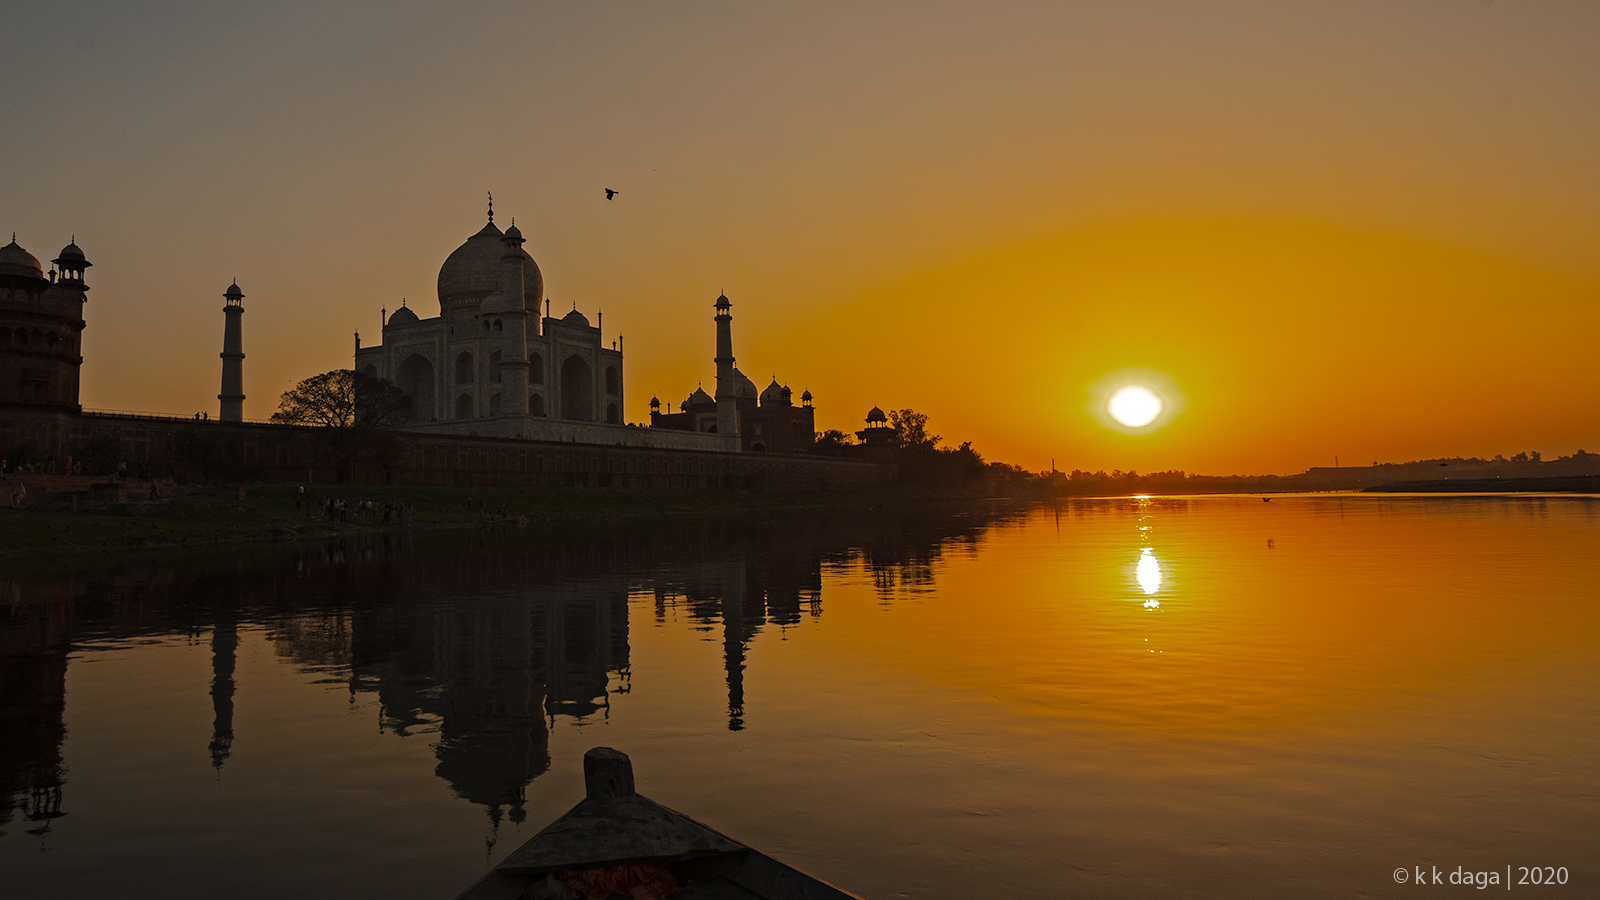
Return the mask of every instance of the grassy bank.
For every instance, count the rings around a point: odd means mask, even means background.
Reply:
[[[869,493],[741,492],[709,490],[486,487],[315,486],[310,491],[311,511],[296,510],[294,485],[250,485],[240,502],[236,487],[187,487],[162,500],[106,504],[83,504],[75,511],[61,504],[0,509],[0,558],[49,553],[99,552],[252,540],[274,540],[400,528],[397,516],[386,526],[382,520],[383,503],[412,505],[415,529],[466,527],[508,522],[662,515],[809,506],[905,502],[936,498],[926,492],[892,489]],[[324,518],[316,505],[324,496],[345,498],[351,507],[345,523]],[[358,500],[375,500],[379,510],[376,523],[357,522],[354,507]]]

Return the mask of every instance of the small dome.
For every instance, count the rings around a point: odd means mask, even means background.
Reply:
[[[236,282],[228,287],[224,294],[225,298],[232,299],[243,299],[244,295]]]
[[[43,278],[43,270],[38,259],[17,244],[14,237],[10,244],[0,247],[0,275],[12,275],[35,278]]]
[[[759,402],[761,406],[778,405],[788,405],[784,402],[786,389],[781,386],[775,379],[760,393]]]
[[[653,396],[650,402],[651,409],[658,409],[662,404],[658,397]]]
[[[523,237],[521,232],[514,224],[504,233],[503,240],[523,241]]]
[[[866,417],[866,423],[886,423],[888,420],[886,415],[881,408],[874,406],[869,412]]]
[[[561,322],[566,325],[586,328],[591,327],[589,320],[575,308],[562,317]]]
[[[754,382],[735,367],[733,375],[734,379],[734,397],[754,399],[758,397],[758,390]]]
[[[801,397],[802,401],[809,401],[813,400],[813,396],[809,390],[803,392]]]
[[[692,409],[708,406],[715,406],[715,400],[700,387],[697,387],[696,391],[689,396],[679,408],[683,411],[688,411]]]
[[[61,250],[58,257],[60,259],[65,259],[84,260],[85,256],[81,249],[76,245],[75,240]]]
[[[515,299],[508,299],[502,291],[496,290],[485,297],[480,304],[480,312],[487,315],[504,314],[510,312],[514,312],[518,310]]]
[[[416,324],[420,319],[415,312],[403,305],[400,309],[396,310],[390,315],[386,324],[388,326],[396,326]]]

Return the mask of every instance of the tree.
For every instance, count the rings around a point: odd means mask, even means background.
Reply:
[[[409,419],[411,400],[399,387],[388,381],[348,369],[341,369],[320,374],[304,380],[282,395],[279,408],[270,419],[276,423],[314,426],[323,429],[323,436],[341,466],[358,458],[388,455],[395,445],[391,429]]]
[[[897,446],[902,449],[933,451],[937,446],[940,436],[927,434],[928,416],[908,408],[890,412],[889,417],[890,424],[894,431]]]
[[[849,448],[855,446],[855,442],[845,432],[835,429],[830,429],[816,434],[811,450],[812,454],[826,456],[843,456],[849,454]]]

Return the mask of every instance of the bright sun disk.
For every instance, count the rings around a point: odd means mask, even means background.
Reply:
[[[1160,398],[1148,388],[1140,385],[1127,385],[1114,392],[1108,403],[1108,410],[1113,419],[1127,427],[1141,427],[1154,421],[1162,412],[1163,404]]]

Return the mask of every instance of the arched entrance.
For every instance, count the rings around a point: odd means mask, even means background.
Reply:
[[[422,423],[430,421],[435,417],[434,372],[432,364],[425,358],[418,354],[412,354],[396,369],[396,383],[412,401],[410,423]]]
[[[572,355],[561,366],[561,418],[576,421],[594,421],[593,399],[593,374],[587,362],[580,355]]]

